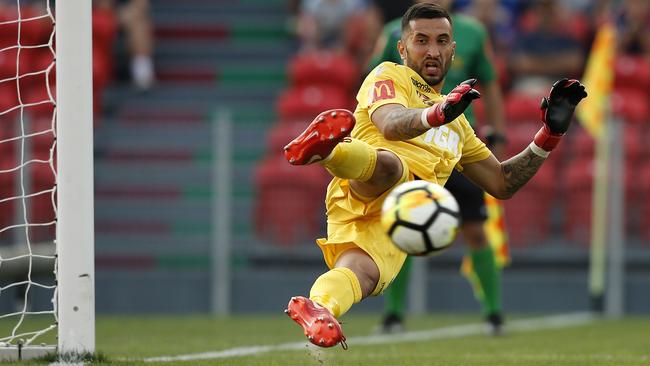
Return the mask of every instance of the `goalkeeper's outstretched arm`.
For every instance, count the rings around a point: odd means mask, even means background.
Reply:
[[[493,155],[486,159],[475,163],[467,164],[462,172],[487,192],[499,199],[505,199],[509,198],[529,181],[539,169],[552,150],[556,147],[562,137],[566,132],[572,120],[575,108],[580,101],[587,96],[585,88],[579,81],[571,79],[562,79],[553,84],[549,97],[543,98],[541,106],[542,118],[542,126],[529,146],[517,155],[503,162],[499,162]]]

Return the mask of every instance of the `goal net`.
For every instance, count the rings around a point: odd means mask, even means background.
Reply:
[[[89,36],[75,34],[84,30],[90,34],[90,2],[82,0],[57,2],[56,10],[51,0],[16,0],[0,2],[0,360],[31,358],[54,352],[81,353],[94,351],[94,282],[92,220],[92,161],[75,155],[88,154],[92,160],[92,103],[90,47]],[[69,227],[79,214],[65,214],[78,209],[87,216],[79,222],[80,234],[71,234]],[[82,278],[80,284],[74,284],[73,275]],[[73,145],[81,139],[87,139],[79,147]],[[76,263],[78,270],[68,268]]]

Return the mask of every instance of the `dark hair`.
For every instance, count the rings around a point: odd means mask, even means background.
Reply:
[[[446,18],[451,25],[452,22],[451,17],[447,10],[437,4],[429,3],[416,3],[407,9],[405,13],[402,18],[401,27],[403,35],[406,29],[408,29],[410,25],[409,24],[411,20],[420,19],[427,19]]]

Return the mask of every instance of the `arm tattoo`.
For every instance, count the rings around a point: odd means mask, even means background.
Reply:
[[[421,109],[412,109],[400,109],[393,111],[388,114],[388,118],[390,122],[387,126],[384,132],[385,137],[390,140],[408,140],[418,136],[429,130],[429,128],[424,127],[420,118],[422,111]]]
[[[528,146],[524,151],[502,163],[502,168],[506,183],[506,189],[509,195],[513,194],[528,182],[540,168],[545,159],[533,153],[531,149]]]

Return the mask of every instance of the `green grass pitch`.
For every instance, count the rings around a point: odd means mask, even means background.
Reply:
[[[480,329],[477,315],[434,315],[408,318],[409,340],[395,341],[399,337],[384,339],[373,345],[368,339],[379,319],[377,315],[363,314],[351,314],[342,318],[349,348],[346,352],[340,347],[321,349],[308,347],[299,327],[283,314],[271,315],[236,316],[228,318],[213,318],[205,316],[149,316],[145,317],[101,316],[97,319],[97,349],[104,360],[91,364],[104,365],[270,365],[359,365],[388,366],[407,365],[502,366],[537,365],[551,366],[650,365],[650,317],[629,317],[619,320],[595,319],[572,325],[559,324],[554,329],[511,329],[506,336],[495,338],[488,337],[476,331],[468,334],[453,333],[453,329]],[[165,362],[151,362],[154,357],[188,355],[192,357],[210,351],[213,358],[182,360],[174,359]],[[529,318],[540,319],[544,316],[528,316],[508,318],[513,327]],[[48,365],[47,360],[13,363],[19,365]],[[432,332],[436,333],[435,339],[422,340],[417,338]],[[223,356],[225,350],[230,350],[230,355]]]

